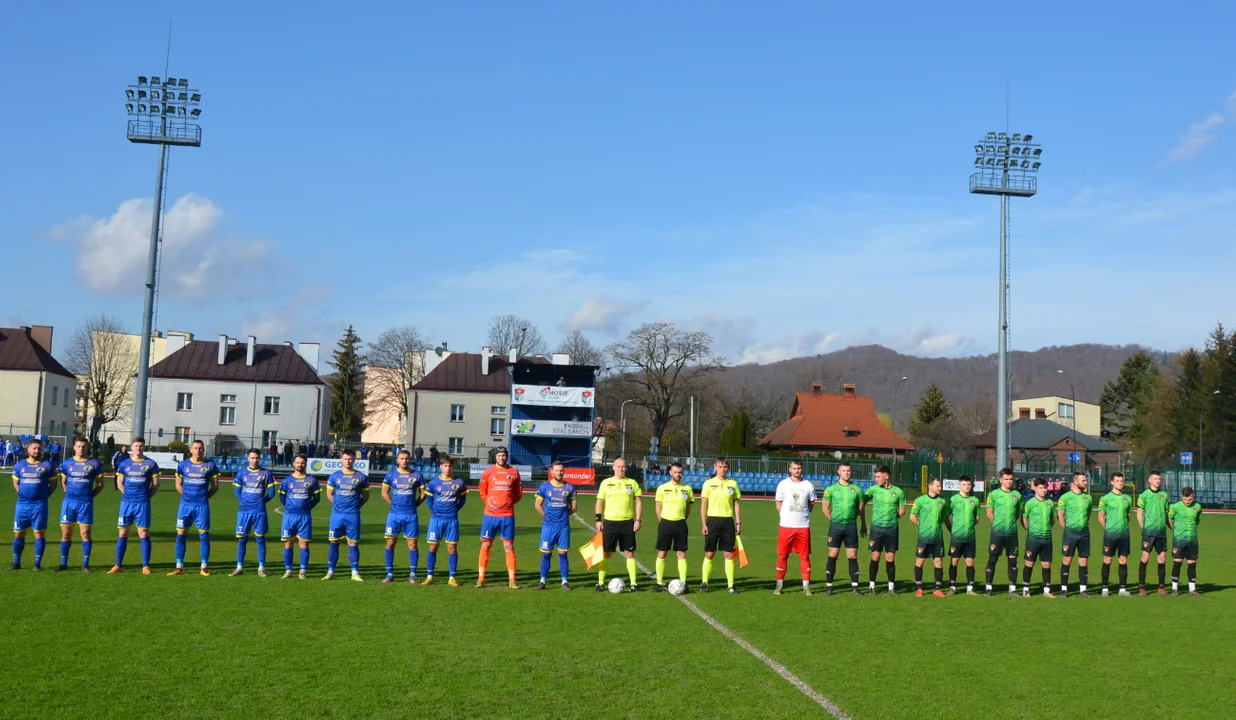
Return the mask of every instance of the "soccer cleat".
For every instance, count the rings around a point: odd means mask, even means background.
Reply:
[[[853,587],[851,593],[852,595],[857,597],[862,595],[861,591],[856,587]]]
[[[811,597],[814,593],[809,589],[811,588],[804,588],[803,592],[804,596]]]
[[[118,565],[114,565],[110,570],[108,570],[106,574],[112,575],[121,573],[123,571],[122,567]]]
[[[1188,595],[1194,597],[1198,597],[1202,596],[1202,592],[1195,590],[1189,590]]]
[[[894,597],[898,595],[897,591],[895,589],[891,589],[886,593],[890,596]]]
[[[8,569],[12,571],[22,570],[20,563],[15,562],[10,565]]]
[[[540,581],[537,586],[537,590],[542,591],[547,589],[546,582],[544,581]]]
[[[415,586],[419,584],[418,580],[414,575],[410,575],[408,581],[408,585]]]
[[[727,592],[732,595],[740,594],[737,588],[731,586],[727,588]]]
[[[1179,596],[1179,592],[1177,589],[1173,589],[1170,593],[1173,597]]]
[[[987,588],[984,593],[985,595],[989,597],[993,595],[993,591],[991,588]]]
[[[957,591],[956,587],[951,587],[947,590],[947,595],[956,595]]]
[[[1132,597],[1131,593],[1125,588],[1120,588],[1118,592],[1118,596],[1123,597]]]
[[[971,596],[975,596],[980,595],[972,588],[967,588],[966,591],[966,595]]]
[[[707,583],[701,583],[699,587],[699,593],[709,593],[710,591]]]
[[[460,585],[456,578],[452,577],[448,577],[448,587],[459,587]]]
[[[485,581],[482,579],[478,579],[474,587],[477,589],[481,589],[485,588]]]
[[[142,575],[149,576],[153,574],[151,568],[148,566],[143,566],[141,570]]]
[[[229,577],[234,577],[239,576],[243,574],[243,568],[238,567],[230,573]]]
[[[778,596],[782,595],[782,589],[780,588],[774,588],[772,595]]]
[[[298,579],[302,580],[306,580],[307,578],[307,572],[304,570],[300,570],[298,574]]]
[[[257,571],[257,575],[260,577],[267,577],[267,573],[263,567],[259,567]]]
[[[877,592],[875,587],[874,586],[870,586],[868,590],[867,595],[872,597],[876,596]]]
[[[1029,598],[1031,597],[1031,592],[1029,588],[1027,587],[1028,588],[1023,588],[1022,597]]]
[[[364,581],[361,575],[357,572],[353,572],[350,579],[355,582],[362,582]]]
[[[948,596],[941,590],[937,589],[932,592],[933,597],[943,598]]]
[[[184,574],[183,568],[176,568],[166,575],[170,577],[173,576],[180,576]]]
[[[87,574],[91,574],[93,572],[92,568],[88,565],[84,565],[81,569],[83,573]]]
[[[666,586],[663,584],[655,584],[653,587],[653,593],[661,593],[666,591]]]
[[[324,577],[321,579],[324,581],[328,581],[333,579],[334,574],[332,571],[328,571]]]
[[[572,591],[572,589],[569,584],[570,583],[564,581],[561,585],[561,589],[565,591]]]
[[[57,572],[63,572],[68,570],[69,569],[67,564],[60,564],[60,565],[56,567],[54,571]]]
[[[1055,599],[1056,597],[1054,594],[1049,591],[1044,591],[1042,595],[1043,598],[1050,599]]]
[[[199,570],[199,575],[205,577],[210,577],[211,575],[207,568],[203,567]]]
[[[430,576],[420,583],[422,587],[429,586],[434,584],[434,580],[432,576]]]
[[[508,582],[508,588],[512,590],[519,590],[520,586],[513,580]]]
[[[391,584],[393,581],[393,575],[387,574],[381,582],[384,584]]]
[[[605,592],[606,590],[605,586],[599,583],[595,586],[595,591],[598,592]]]
[[[41,564],[37,563],[35,563],[32,568],[33,571],[37,572],[41,572],[43,568],[42,568]]]
[[[920,588],[918,588],[915,593],[915,597],[918,598],[922,598],[923,596],[923,590]]]
[[[1105,587],[1104,587],[1101,592],[1101,597],[1105,598],[1109,597],[1109,589]]]
[[[824,593],[825,596],[830,596],[833,594],[833,590],[831,586],[826,586]]]
[[[638,584],[634,584],[629,587],[629,592],[643,592],[643,588],[637,585]]]
[[[1167,589],[1163,587],[1158,588],[1158,589],[1156,594],[1162,596],[1166,596],[1168,593]]]
[[[1147,597],[1148,594],[1146,589],[1144,587],[1140,587],[1138,593],[1139,597]]]
[[[1094,596],[1087,591],[1079,591],[1079,597],[1087,599],[1093,599]]]
[[[292,571],[290,570],[285,570],[285,573],[282,575],[282,579],[290,579],[292,576]]]

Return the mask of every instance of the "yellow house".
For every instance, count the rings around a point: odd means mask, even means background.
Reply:
[[[1029,419],[1046,419],[1075,430],[1080,434],[1096,437],[1101,435],[1100,405],[1077,401],[1075,404],[1072,398],[1056,396],[1046,396],[1033,398],[1018,399],[1012,400],[1012,413],[1010,421]]]

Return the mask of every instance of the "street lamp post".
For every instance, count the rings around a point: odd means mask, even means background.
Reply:
[[[169,146],[199,147],[201,143],[201,127],[196,123],[201,114],[199,90],[190,88],[187,78],[169,77],[161,81],[160,76],[139,76],[137,83],[126,88],[127,136],[130,142],[160,145],[148,259],[138,373],[134,400],[132,436],[143,436],[145,431],[151,338],[155,300],[166,159]]]
[[[625,458],[625,405],[633,401],[633,399],[623,400],[620,406],[620,456]]]
[[[895,467],[896,453],[895,413],[897,408],[896,398],[901,384],[908,380],[908,376],[903,376],[897,384],[894,391],[894,396],[890,416],[890,423],[892,431],[891,450],[892,460]]]
[[[1008,467],[1008,428],[1009,414],[1007,345],[1009,320],[1008,309],[1008,255],[1007,251],[1008,203],[1010,197],[1031,197],[1037,193],[1037,173],[1040,167],[1041,146],[1031,143],[1033,136],[1019,133],[989,132],[975,146],[976,158],[974,164],[976,171],[970,178],[970,193],[1000,196],[1000,212],[998,358],[997,402],[1001,415],[997,430],[997,464],[999,468]]]

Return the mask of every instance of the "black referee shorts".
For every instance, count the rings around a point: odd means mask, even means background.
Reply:
[[[733,553],[736,547],[736,525],[733,517],[707,517],[706,522],[707,534],[705,538],[705,552],[718,552]]]
[[[685,552],[688,548],[687,520],[667,520],[663,519],[659,522],[655,547],[658,552]]]
[[[634,519],[630,520],[603,520],[602,526],[604,552],[611,553],[617,550],[624,552],[636,552],[636,535],[634,529]]]

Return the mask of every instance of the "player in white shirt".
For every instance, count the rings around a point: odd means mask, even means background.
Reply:
[[[810,553],[811,549],[810,522],[811,513],[817,498],[814,485],[803,478],[803,465],[798,459],[790,461],[789,477],[779,482],[775,493],[776,508],[780,516],[780,524],[778,540],[775,595],[781,595],[790,553],[795,553],[799,555],[804,595],[810,596]]]

